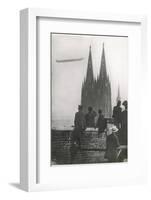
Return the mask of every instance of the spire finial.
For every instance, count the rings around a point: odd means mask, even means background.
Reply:
[[[92,57],[91,48],[91,44],[89,47],[88,61],[87,69],[86,78],[86,83],[88,81],[89,82],[93,82],[94,79],[93,74],[93,70]]]
[[[116,98],[117,102],[121,100],[120,91],[120,86],[118,81],[118,87],[117,100]]]
[[[104,47],[104,41],[103,43],[103,49]]]

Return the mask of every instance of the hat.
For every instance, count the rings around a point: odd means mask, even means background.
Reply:
[[[107,134],[108,136],[112,134],[113,133],[114,133],[118,132],[118,128],[114,125],[108,129]]]
[[[114,126],[110,129],[112,129],[112,132],[118,132],[118,128],[115,126]]]
[[[78,109],[80,110],[84,107],[82,105],[78,105]]]
[[[127,106],[128,104],[127,100],[126,99],[123,103],[124,106]]]

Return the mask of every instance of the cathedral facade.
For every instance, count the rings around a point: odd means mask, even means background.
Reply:
[[[109,79],[109,75],[107,74],[106,65],[105,54],[104,43],[102,52],[100,70],[99,74],[95,79],[93,71],[92,55],[91,51],[91,47],[90,46],[89,52],[87,70],[86,77],[85,77],[82,85],[81,96],[81,105],[83,105],[84,114],[85,113],[86,113],[88,109],[89,106],[93,107],[93,110],[97,112],[100,108],[102,110],[102,114],[107,118],[111,118],[112,114],[111,88],[111,84]]]

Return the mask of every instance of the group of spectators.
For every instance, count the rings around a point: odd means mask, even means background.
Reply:
[[[108,129],[107,133],[106,148],[106,152],[104,157],[108,159],[109,162],[121,162],[127,160],[127,129],[128,123],[127,125],[128,107],[128,102],[126,101],[123,102],[121,106],[121,101],[118,101],[116,106],[113,109],[113,117],[112,115],[113,121],[113,125],[109,128]],[[120,107],[123,106],[123,109]]]
[[[96,123],[96,119],[95,121],[97,114],[90,105],[90,107],[88,107],[88,111],[86,115],[84,115],[83,110],[83,109],[82,105],[79,105],[78,108],[78,112],[76,112],[74,122],[74,126],[75,128],[73,134],[73,140],[77,142],[80,146],[80,139],[81,135],[87,127],[88,128],[98,128],[98,134],[103,133],[106,128],[107,123],[105,118],[104,117],[102,113],[102,110],[98,110],[98,118]]]
[[[72,142],[79,145],[79,149],[81,145],[81,136],[86,128],[98,128],[98,135],[103,135],[103,133],[106,133],[107,137],[106,142],[106,147],[107,145],[105,156],[109,161],[113,162],[116,160],[117,154],[116,152],[118,148],[122,145],[127,146],[127,122],[128,102],[126,101],[125,100],[122,104],[121,101],[118,101],[116,106],[113,109],[112,121],[113,121],[109,128],[108,124],[109,125],[106,118],[105,119],[101,109],[98,110],[98,117],[96,121],[97,114],[93,109],[92,107],[88,107],[88,111],[86,115],[83,113],[83,109],[82,105],[78,105],[78,112],[76,112],[74,122],[74,129],[72,138]]]
[[[121,105],[121,101],[118,101],[116,106],[113,109],[113,116],[112,116],[114,120],[114,125],[119,129],[118,133],[120,144],[127,145],[127,131],[128,123],[127,119],[128,113],[128,102],[126,101],[123,102],[122,105],[124,108],[124,110],[122,110]]]

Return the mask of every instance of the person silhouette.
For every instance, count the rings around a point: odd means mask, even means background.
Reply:
[[[124,145],[127,145],[127,133],[128,123],[127,119],[128,115],[128,103],[126,99],[122,104],[123,105],[125,109],[124,110],[121,114],[121,123],[120,138],[120,143]]]
[[[99,116],[96,124],[96,127],[98,127],[98,134],[101,134],[101,136],[104,132],[107,126],[106,118],[105,120],[103,113],[102,115],[102,111],[100,108],[98,111]]]
[[[113,116],[115,127],[116,125],[118,129],[121,128],[121,111],[122,113],[121,105],[121,101],[118,101],[117,104],[113,109],[113,113],[112,118]]]
[[[74,128],[75,126],[73,133],[73,142],[76,142],[80,147],[81,143],[80,141],[81,135],[85,129],[86,127],[86,125],[85,116],[83,112],[83,108],[82,105],[79,105],[78,108],[78,112],[76,112],[74,120]]]
[[[106,147],[106,152],[104,158],[107,158],[108,160],[108,162],[117,162],[117,149],[120,145],[118,137],[116,134],[118,132],[118,128],[114,125],[108,129],[107,132]]]
[[[88,112],[85,116],[86,122],[86,127],[91,127],[95,128],[95,118],[97,114],[96,113],[90,105],[88,108]]]

